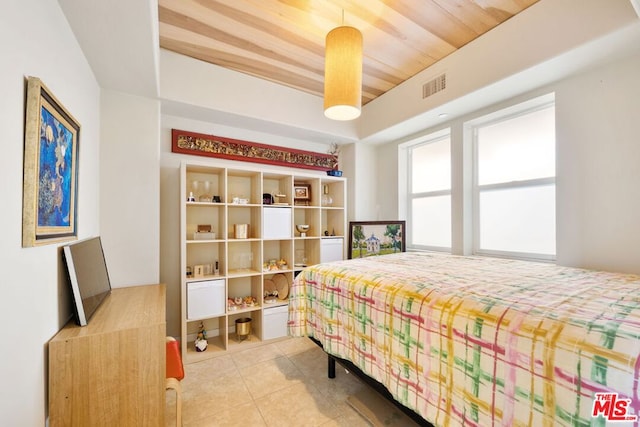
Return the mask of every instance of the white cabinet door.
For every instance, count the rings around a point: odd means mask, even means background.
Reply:
[[[196,319],[224,315],[226,306],[225,289],[225,279],[212,280],[187,283],[187,319]]]
[[[265,308],[263,311],[263,339],[265,340],[287,336],[288,305],[270,308]]]
[[[288,239],[292,238],[292,211],[291,207],[263,207],[263,239]]]
[[[320,262],[328,262],[342,260],[343,258],[343,238],[323,238],[321,241]]]

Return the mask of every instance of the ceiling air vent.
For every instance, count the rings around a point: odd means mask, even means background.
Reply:
[[[442,74],[429,81],[423,85],[423,99],[443,90],[446,88],[446,74]]]

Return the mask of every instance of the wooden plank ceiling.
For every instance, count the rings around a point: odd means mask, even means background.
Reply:
[[[357,28],[363,33],[364,45],[363,74],[363,104],[369,102],[530,6],[539,0],[271,0],[159,0],[159,27],[161,47],[184,55],[311,93],[323,97],[324,51],[325,36],[330,30],[343,23]]]

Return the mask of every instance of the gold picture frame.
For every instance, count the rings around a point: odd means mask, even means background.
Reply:
[[[77,238],[78,149],[80,132],[80,125],[55,97],[38,77],[26,77],[27,88],[25,120],[23,195],[22,246],[29,247],[78,239]]]

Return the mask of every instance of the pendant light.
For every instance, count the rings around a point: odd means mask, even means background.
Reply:
[[[324,113],[327,118],[335,120],[351,120],[360,116],[361,110],[363,41],[361,32],[353,27],[343,25],[330,31],[326,36],[325,55]]]

